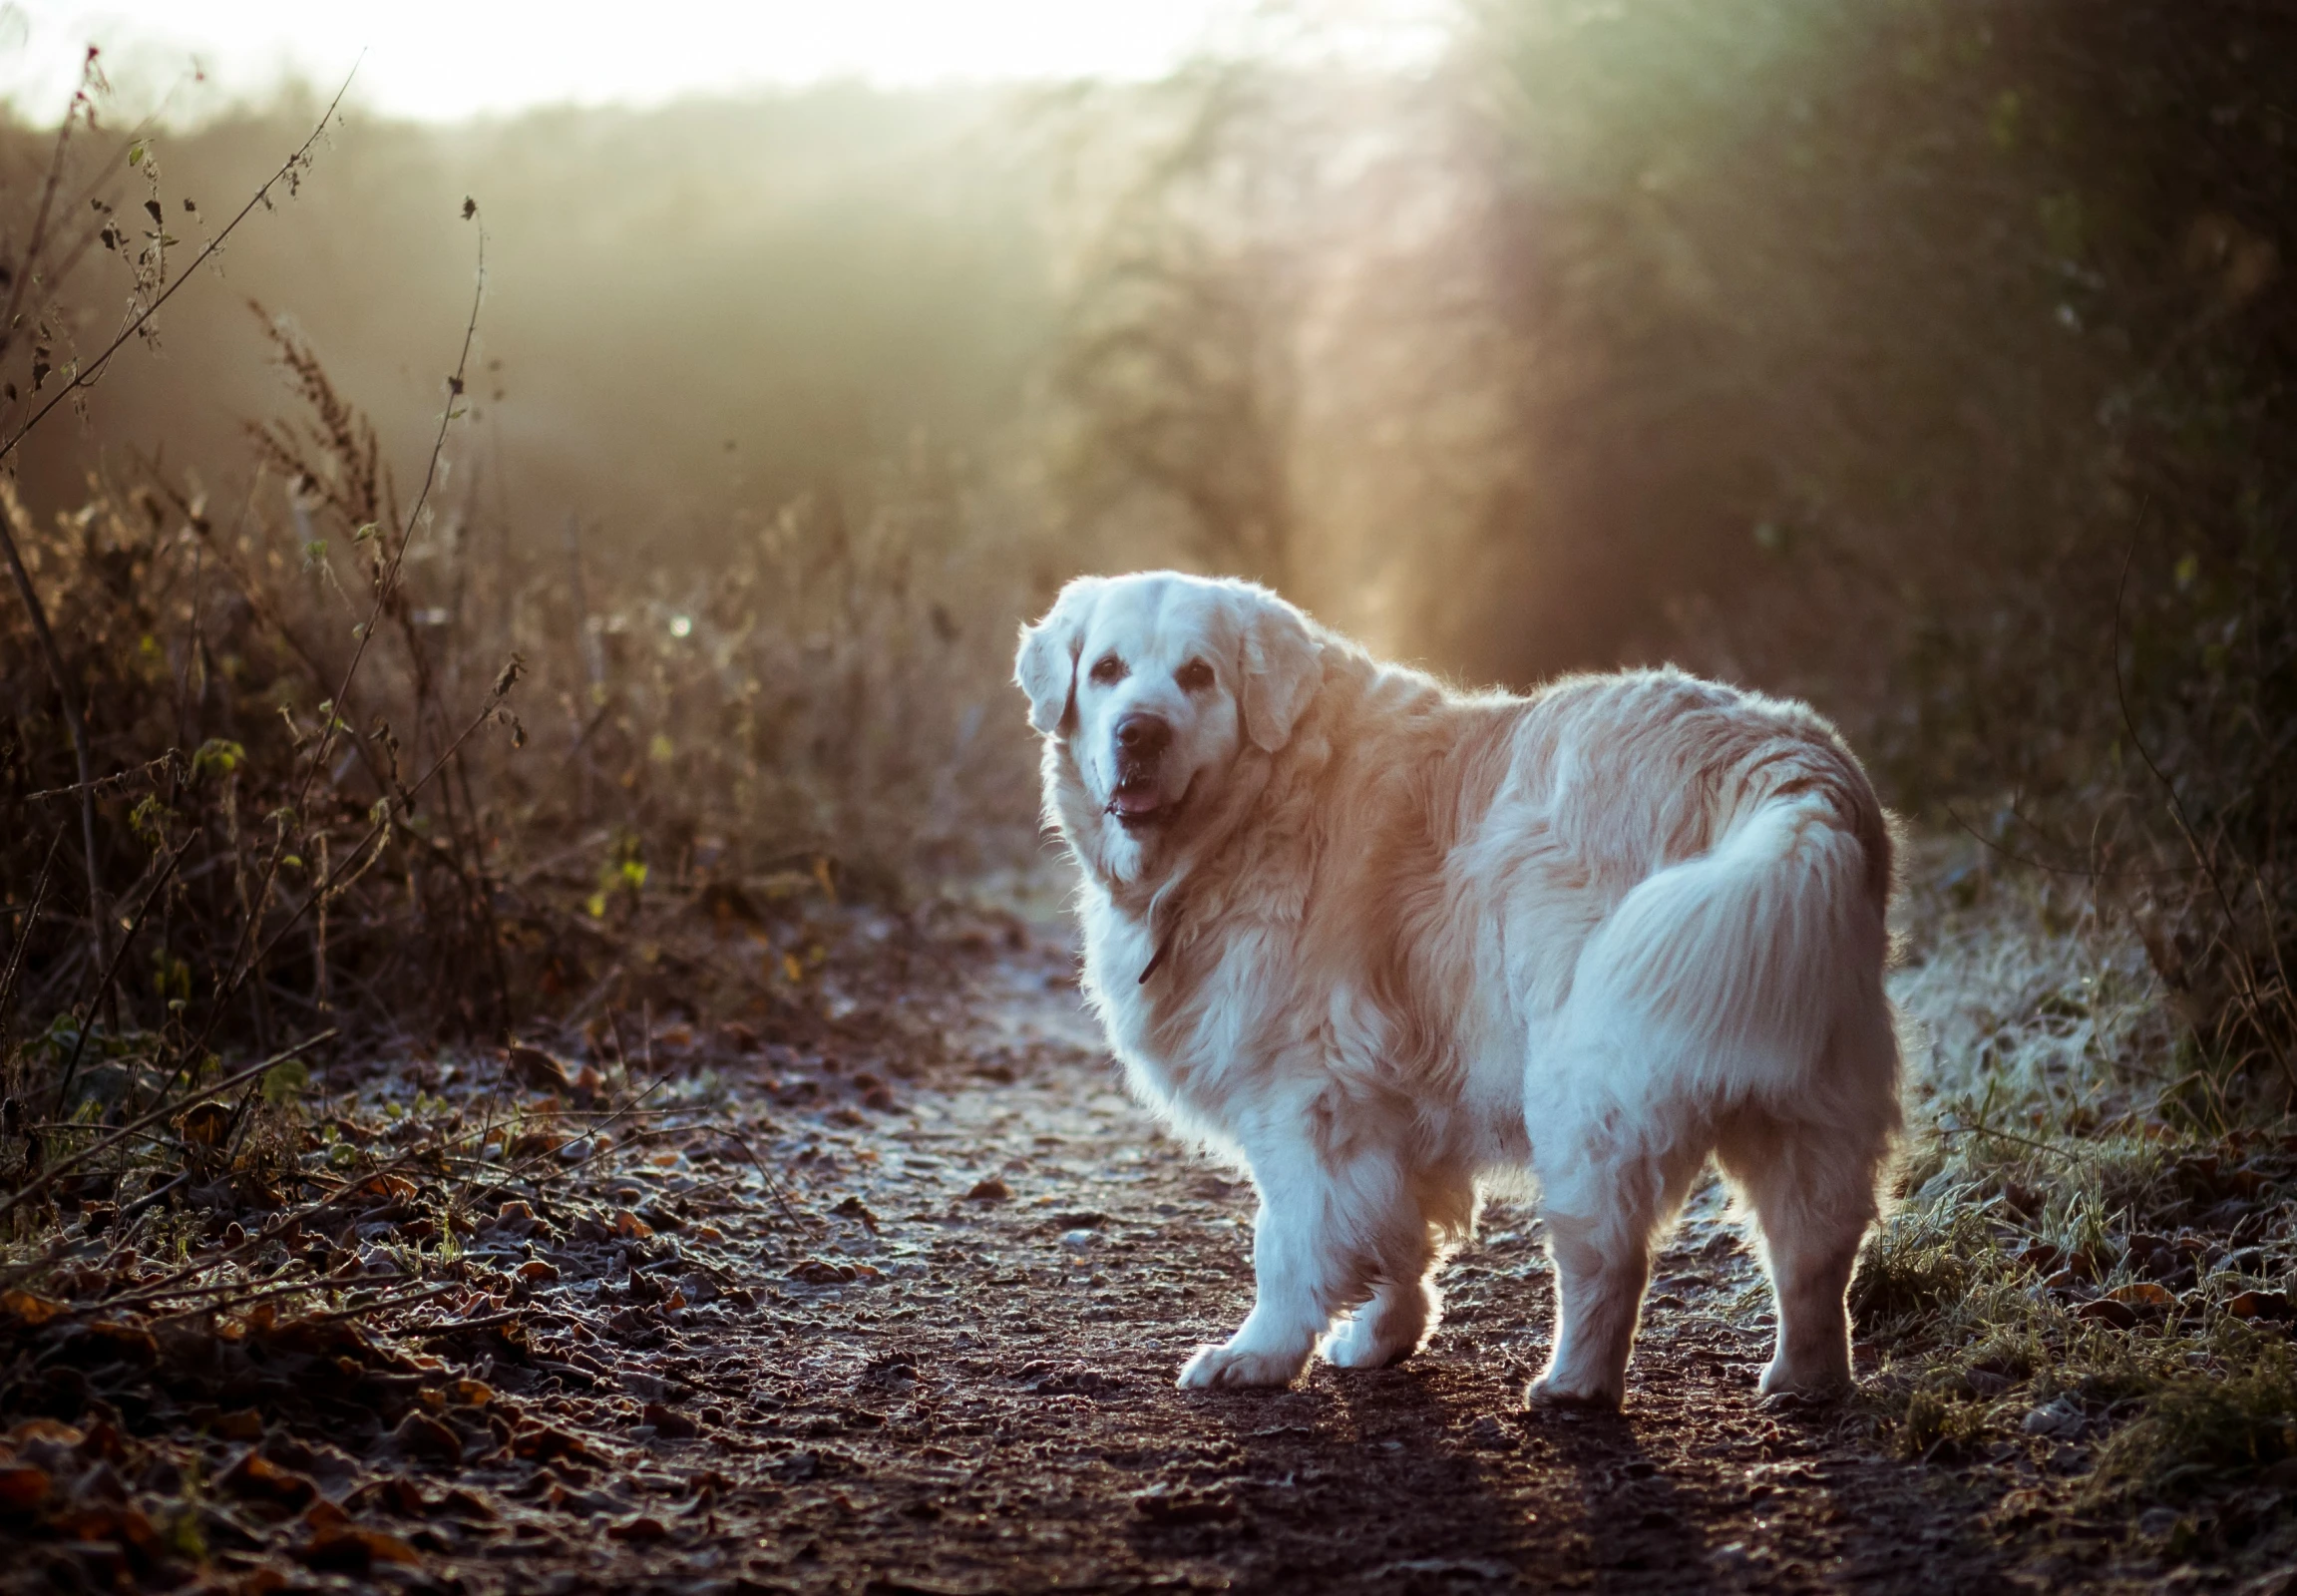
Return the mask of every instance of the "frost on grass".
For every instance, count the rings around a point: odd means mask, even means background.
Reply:
[[[2140,945],[2072,884],[2001,875],[1944,851],[1924,861],[1892,990],[1906,1020],[1910,1120],[1894,1209],[1866,1250],[1851,1295],[1861,1337],[1879,1357],[1864,1415],[1909,1455],[2011,1471],[2029,1496],[2119,1516],[2128,1534],[2173,1540],[2178,1551],[2262,1558],[2297,1534],[2257,1504],[2297,1476],[2297,1395],[2288,1342],[2297,1277],[2291,1206],[2297,1194],[2297,1139],[2244,1120],[2165,1002]]]

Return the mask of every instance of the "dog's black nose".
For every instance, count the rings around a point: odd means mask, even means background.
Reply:
[[[1116,723],[1114,734],[1117,747],[1125,754],[1141,758],[1151,758],[1161,753],[1169,744],[1172,734],[1170,724],[1161,717],[1150,713],[1134,712],[1122,716]]]

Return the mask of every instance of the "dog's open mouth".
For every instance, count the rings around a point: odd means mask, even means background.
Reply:
[[[1105,808],[1129,832],[1163,825],[1177,813],[1188,796],[1186,791],[1168,802],[1161,797],[1160,786],[1151,772],[1144,770],[1122,771]]]

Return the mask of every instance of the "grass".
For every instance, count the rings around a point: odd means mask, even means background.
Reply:
[[[1906,1456],[1989,1467],[2051,1493],[2069,1510],[2106,1515],[2141,1541],[2174,1508],[2176,1554],[2262,1555],[2289,1537],[2254,1512],[2254,1490],[2281,1480],[2297,1450],[2297,1369],[2287,1336],[2297,1263],[2297,1141],[2284,1125],[2230,1122],[2177,1071],[2179,1032],[2133,939],[2066,888],[1934,846],[1919,863],[1908,952],[1893,991],[1915,1033],[1909,1050],[1911,1123],[1895,1207],[1864,1253],[1850,1296],[1860,1339],[1882,1355],[1859,1416]]]

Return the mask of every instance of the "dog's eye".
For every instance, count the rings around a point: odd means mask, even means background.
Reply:
[[[1176,684],[1185,691],[1192,693],[1208,689],[1213,685],[1215,678],[1213,668],[1202,658],[1190,658],[1175,673]]]
[[[1111,684],[1122,679],[1128,672],[1123,662],[1114,654],[1104,655],[1090,670],[1090,678],[1093,682],[1104,685]]]

